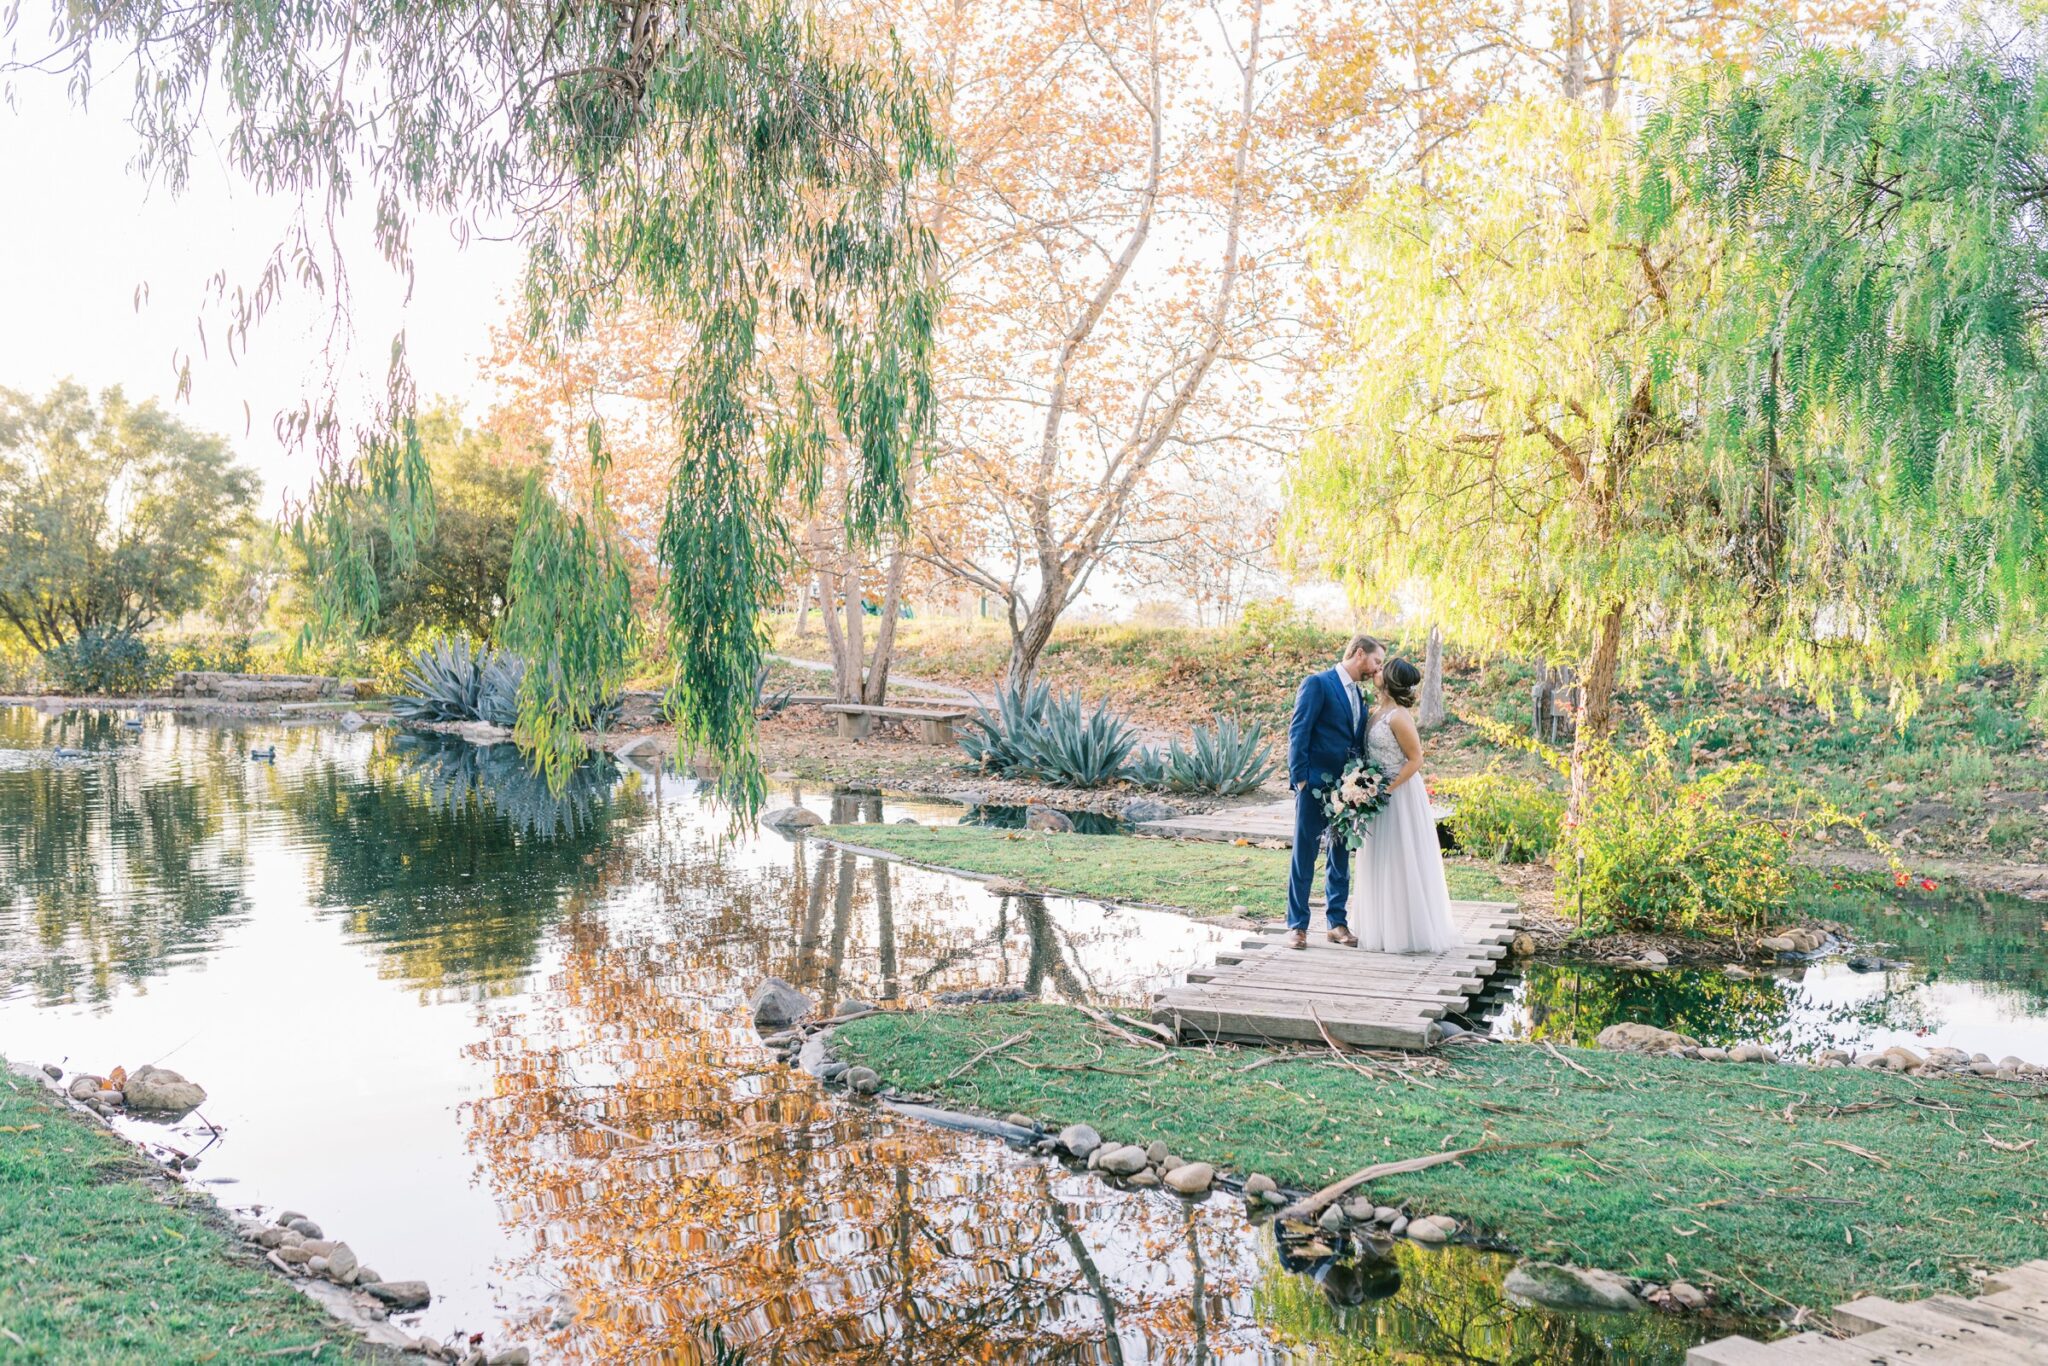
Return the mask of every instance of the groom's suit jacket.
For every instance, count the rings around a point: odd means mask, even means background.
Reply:
[[[1336,782],[1349,760],[1363,751],[1363,722],[1367,710],[1362,697],[1357,722],[1353,720],[1350,702],[1337,670],[1332,667],[1307,677],[1300,687],[1289,731],[1288,767],[1290,787],[1299,788],[1305,783],[1323,790]]]

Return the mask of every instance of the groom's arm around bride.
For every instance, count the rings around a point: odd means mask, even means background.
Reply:
[[[1361,751],[1365,704],[1361,686],[1384,663],[1385,647],[1368,635],[1352,639],[1341,661],[1333,668],[1310,675],[1300,686],[1289,730],[1288,776],[1295,798],[1295,834],[1288,890],[1288,925],[1291,947],[1306,948],[1310,900],[1317,858],[1327,826],[1323,796],[1338,779],[1349,761]],[[1350,850],[1333,845],[1327,858],[1326,897],[1330,939],[1339,943],[1356,943],[1346,924],[1350,877]]]

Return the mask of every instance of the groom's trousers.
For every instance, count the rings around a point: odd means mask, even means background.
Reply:
[[[1288,886],[1288,929],[1306,931],[1310,925],[1309,903],[1319,850],[1324,847],[1328,823],[1321,797],[1306,784],[1295,792],[1296,812],[1292,862]],[[1352,851],[1340,841],[1329,842],[1326,864],[1326,908],[1328,924],[1333,928],[1346,925]]]

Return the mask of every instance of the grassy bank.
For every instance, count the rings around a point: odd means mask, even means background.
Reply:
[[[1144,839],[1121,835],[1054,835],[977,827],[928,827],[905,825],[859,825],[821,828],[819,835],[929,864],[1017,881],[1031,888],[1110,901],[1170,906],[1199,915],[1233,913],[1261,919],[1284,919],[1289,852],[1219,843]],[[1513,897],[1489,867],[1464,860],[1448,860],[1445,867],[1454,899],[1514,901]]]
[[[840,1055],[872,1066],[895,1085],[988,1113],[1027,1112],[1053,1123],[1085,1121],[1119,1141],[1162,1139],[1179,1155],[1313,1189],[1369,1164],[1482,1143],[1577,1145],[1496,1152],[1372,1184],[1374,1199],[1472,1219],[1483,1233],[1526,1252],[1659,1280],[1680,1276],[1717,1287],[1730,1301],[1763,1311],[1782,1299],[1822,1309],[1865,1292],[1909,1297],[1968,1287],[1969,1272],[2048,1256],[2048,1168],[2034,1151],[2004,1152],[1991,1142],[2025,1142],[2048,1118],[2048,1095],[2027,1088],[1918,1080],[1860,1069],[1776,1068],[1504,1045],[1454,1052],[1414,1082],[1381,1065],[1366,1076],[1323,1054],[1246,1068],[1266,1055],[1249,1050],[1159,1052],[1122,1043],[1066,1008],[1024,1006],[877,1016],[839,1029]],[[971,1062],[977,1054],[1024,1030],[1026,1039]]]
[[[280,1277],[263,1270],[195,1193],[188,1204],[159,1199],[147,1164],[117,1137],[91,1126],[47,1096],[40,1086],[0,1068],[0,1358],[8,1361],[207,1362],[318,1353],[321,1359],[373,1359],[371,1352]]]

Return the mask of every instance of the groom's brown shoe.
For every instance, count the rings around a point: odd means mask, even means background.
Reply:
[[[1327,937],[1329,941],[1347,947],[1356,947],[1359,941],[1346,927],[1341,925],[1331,928],[1328,932]]]
[[[1305,950],[1307,946],[1307,934],[1305,930],[1295,930],[1290,933],[1287,945],[1288,949]]]

